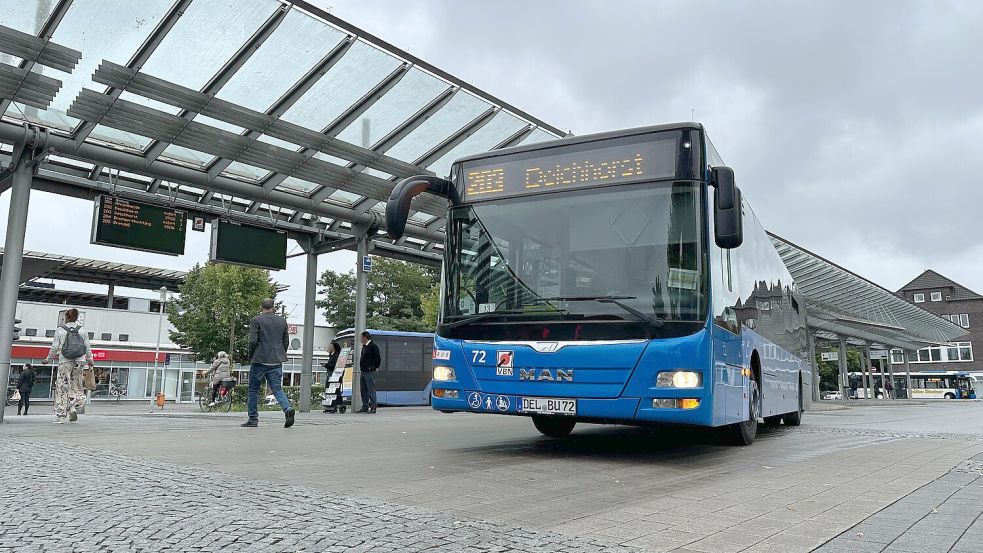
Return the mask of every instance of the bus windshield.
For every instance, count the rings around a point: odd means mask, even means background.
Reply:
[[[692,182],[666,182],[628,185],[469,204],[452,209],[450,215],[445,265],[446,287],[439,334],[445,337],[493,340],[585,340],[638,339],[694,333],[706,318],[707,297],[701,184]]]

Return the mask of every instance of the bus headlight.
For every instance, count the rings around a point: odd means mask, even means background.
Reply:
[[[702,374],[694,371],[669,371],[659,373],[657,378],[656,387],[665,388],[697,388],[702,386]]]
[[[456,380],[456,375],[454,369],[451,367],[438,365],[434,367],[433,374],[433,380],[440,382],[452,381]]]

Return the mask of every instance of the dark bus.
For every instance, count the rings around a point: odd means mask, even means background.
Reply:
[[[383,364],[377,374],[376,381],[379,404],[395,406],[418,405],[429,405],[430,399],[434,335],[428,333],[370,330],[374,342],[379,346]],[[344,380],[346,396],[350,396],[353,360],[353,346],[361,347],[360,343],[354,339],[354,329],[346,329],[338,334],[335,339],[341,346],[342,350],[338,362],[343,363],[346,368]]]

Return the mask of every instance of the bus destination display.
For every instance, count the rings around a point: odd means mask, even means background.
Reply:
[[[464,163],[464,201],[473,201],[624,183],[650,179],[673,177],[676,171],[677,140],[664,138],[640,143],[601,147],[596,142],[557,148],[557,154],[544,150]]]
[[[98,196],[95,201],[95,206],[91,237],[91,243],[171,255],[183,255],[185,248],[186,226],[186,211],[172,209],[110,196]]]
[[[214,261],[277,270],[285,269],[286,265],[287,231],[283,230],[264,228],[223,220],[213,221],[210,259]]]

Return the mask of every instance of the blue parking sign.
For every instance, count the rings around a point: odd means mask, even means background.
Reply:
[[[362,259],[362,270],[365,272],[371,272],[372,268],[372,260],[371,256],[364,256]]]

